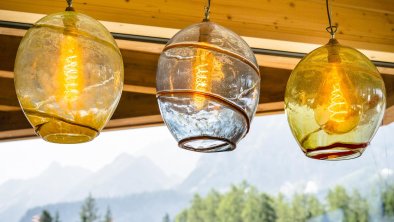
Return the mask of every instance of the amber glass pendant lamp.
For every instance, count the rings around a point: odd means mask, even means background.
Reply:
[[[327,30],[332,37],[327,44],[311,52],[299,62],[288,80],[285,97],[285,109],[291,130],[302,150],[308,157],[323,160],[340,160],[354,158],[360,156],[369,144],[381,123],[385,109],[385,86],[380,74],[374,65],[365,55],[353,48],[341,45],[335,37],[336,27],[331,24],[331,11],[327,0],[326,4],[329,23]]]
[[[260,89],[260,81],[259,70],[256,59],[251,49],[243,39],[233,32],[209,20],[210,8],[210,1],[208,0],[204,20],[200,23],[192,25],[178,32],[166,45],[159,59],[156,81],[157,85],[157,97],[161,113],[164,121],[181,148],[199,152],[218,152],[235,150],[237,144],[248,132],[251,121],[255,114],[258,102]]]
[[[74,11],[71,0],[67,0],[68,5],[66,11],[49,15],[41,19],[30,28],[22,40],[18,50],[15,65],[15,85],[17,96],[24,113],[38,135],[47,141],[57,143],[80,143],[90,141],[96,137],[111,117],[119,101],[123,86],[123,61],[119,50],[111,34],[102,24],[88,16]]]

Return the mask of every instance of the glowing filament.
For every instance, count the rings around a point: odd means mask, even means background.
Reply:
[[[338,134],[347,133],[357,126],[360,116],[359,109],[356,105],[359,99],[354,91],[354,89],[346,74],[343,70],[338,68],[336,65],[332,65],[331,69],[327,73],[323,84],[317,96],[317,106],[315,110],[315,118],[318,124],[329,134]]]
[[[74,36],[66,36],[61,45],[61,49],[59,69],[59,79],[60,85],[58,95],[61,99],[68,104],[74,102],[79,98],[82,89],[82,70],[81,53],[76,40]]]
[[[345,121],[346,117],[349,113],[349,108],[338,83],[337,83],[333,85],[333,91],[331,92],[330,105],[328,106],[328,110],[330,113],[330,119],[338,123],[346,122]]]
[[[224,78],[224,75],[221,71],[222,64],[218,62],[214,55],[206,49],[197,49],[196,56],[193,66],[193,72],[194,90],[204,93],[206,92],[210,92],[212,87],[212,81]],[[201,109],[206,102],[205,96],[197,93],[194,97],[194,101],[197,109]]]

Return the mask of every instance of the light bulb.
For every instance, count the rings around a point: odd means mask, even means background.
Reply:
[[[205,93],[211,91],[213,81],[217,81],[224,78],[223,72],[221,72],[222,64],[218,62],[213,53],[205,49],[198,48],[196,52],[196,56],[193,65],[193,74],[194,90],[198,92]],[[206,101],[205,95],[201,94],[195,94],[193,100],[194,98],[195,105],[197,109],[201,109],[205,106],[207,99]]]
[[[315,102],[314,116],[316,121],[325,132],[329,134],[343,134],[349,132],[357,126],[360,120],[360,109],[358,106],[360,99],[357,95],[351,82],[345,71],[341,68],[339,63],[330,63],[323,76],[324,80],[318,92]]]
[[[57,93],[57,100],[62,104],[67,106],[63,108],[70,107],[76,104],[79,97],[83,88],[83,81],[82,58],[81,51],[76,40],[73,36],[69,35],[65,35],[60,47],[60,52],[58,76],[59,86]]]

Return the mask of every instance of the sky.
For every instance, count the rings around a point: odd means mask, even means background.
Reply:
[[[32,139],[0,143],[0,184],[11,179],[26,179],[34,177],[38,175],[55,162],[63,166],[77,166],[96,171],[110,163],[118,156],[125,153],[135,156],[146,156],[162,169],[167,175],[176,176],[180,179],[185,178],[195,167],[199,159],[203,154],[189,151],[178,148],[176,141],[165,126],[103,132],[94,140],[88,143],[68,145],[49,143],[41,139]],[[394,133],[394,123],[380,128],[372,143],[373,147],[381,147],[385,150],[393,148],[390,144],[394,144],[393,131]],[[285,115],[275,115],[273,116],[256,117],[252,123],[251,130],[260,130],[262,134],[264,130],[260,126],[266,125],[266,129],[271,128],[267,125],[286,121]],[[383,169],[388,168],[384,173],[393,174],[394,164],[391,156],[382,159],[376,160],[376,165]],[[364,155],[368,155],[372,158],[379,156],[382,149],[367,149]],[[313,184],[310,184],[311,193],[315,188]],[[242,149],[242,141],[236,149]],[[243,140],[254,140],[249,136]],[[278,135],[278,137],[273,139],[285,139]]]
[[[56,162],[63,166],[77,166],[96,171],[110,163],[119,155],[125,153],[135,156],[147,156],[167,174],[183,178],[194,168],[201,154],[188,151],[178,148],[175,140],[164,125],[159,127],[150,127],[144,128],[103,132],[91,142],[80,144],[74,144],[70,145],[49,143],[41,139],[34,139],[6,142],[1,143],[0,148],[0,184],[10,179],[27,179],[38,175],[53,163]]]

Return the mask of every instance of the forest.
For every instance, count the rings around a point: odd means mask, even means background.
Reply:
[[[384,222],[394,221],[394,185],[387,185],[376,195],[363,196],[359,191],[354,189],[350,192],[342,186],[337,186],[327,192],[326,196],[322,198],[312,193],[295,193],[290,197],[283,194],[273,195],[258,191],[255,187],[245,182],[238,185],[233,185],[228,191],[223,193],[213,190],[203,197],[198,194],[195,194],[188,207],[182,210],[172,219],[169,214],[164,215],[162,222],[335,222],[370,222],[375,221]],[[90,194],[85,200],[81,206],[79,214],[80,222],[116,222],[116,215],[112,215],[109,205],[104,216],[100,217],[98,213],[98,209],[94,198]],[[62,222],[59,216],[59,211],[53,217],[47,210],[43,210],[41,214],[34,222]]]
[[[210,191],[205,197],[195,194],[190,206],[179,213],[174,219],[175,222],[327,222],[331,221],[356,222],[369,222],[379,218],[377,221],[394,221],[394,185],[388,186],[381,192],[376,204],[361,195],[359,191],[355,190],[348,192],[344,187],[338,186],[328,191],[327,195],[321,201],[315,194],[301,193],[294,193],[290,199],[280,193],[275,196],[260,192],[254,187],[245,182],[233,187],[227,193],[220,193],[214,190]],[[172,221],[167,214],[163,219],[163,222],[168,222]]]

